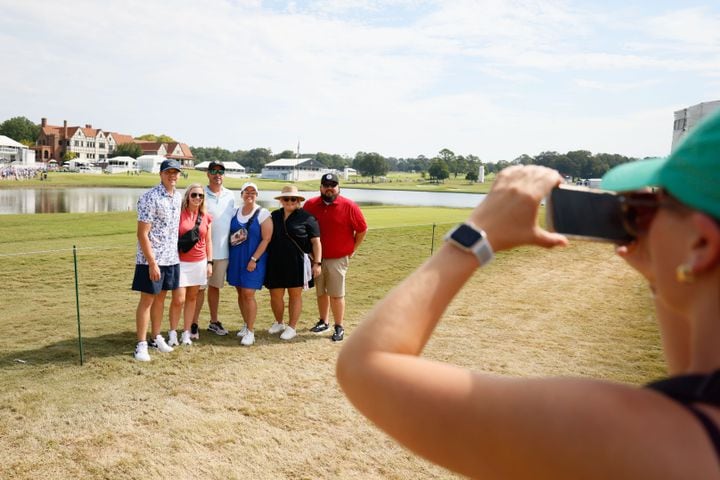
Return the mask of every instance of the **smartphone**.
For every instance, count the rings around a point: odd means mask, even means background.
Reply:
[[[548,230],[564,234],[571,237],[589,240],[612,242],[618,244],[628,243],[634,239],[624,226],[622,205],[620,201],[620,196],[612,192],[562,184],[551,191],[546,203],[546,222]]]

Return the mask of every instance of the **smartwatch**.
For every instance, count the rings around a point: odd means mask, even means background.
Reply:
[[[466,222],[459,225],[447,233],[444,239],[452,245],[464,251],[474,254],[478,261],[480,267],[490,262],[494,256],[493,250],[488,240],[485,232],[470,222]]]

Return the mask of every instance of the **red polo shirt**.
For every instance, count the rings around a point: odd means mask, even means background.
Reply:
[[[367,225],[364,217],[358,205],[345,197],[339,196],[329,205],[323,202],[321,195],[310,199],[304,203],[303,208],[317,219],[320,229],[320,234],[323,258],[336,259],[353,254],[356,233],[361,233],[367,231]]]

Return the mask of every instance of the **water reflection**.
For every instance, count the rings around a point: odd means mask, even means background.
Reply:
[[[79,188],[31,189],[0,189],[0,214],[65,213],[111,212],[135,210],[138,198],[148,189],[144,188]],[[485,196],[478,194],[377,190],[343,189],[342,194],[362,205],[444,206],[457,208],[474,207]],[[281,192],[265,190],[260,192],[258,203],[266,208],[275,209],[280,205],[274,198]],[[236,204],[241,204],[239,192],[235,190]],[[305,196],[314,196],[318,192],[305,192]]]

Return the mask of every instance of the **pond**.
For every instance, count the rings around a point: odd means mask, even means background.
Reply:
[[[0,189],[0,214],[65,213],[111,212],[135,210],[138,199],[147,188],[73,188],[39,189],[29,188],[27,189]],[[340,193],[361,205],[442,206],[458,208],[472,208],[483,199],[486,195],[463,193],[400,191],[392,190],[374,190],[343,188]],[[272,210],[280,205],[274,198],[280,191],[260,191],[259,203]],[[308,197],[316,195],[320,192],[302,192]],[[239,191],[235,191],[236,202],[240,203]]]

